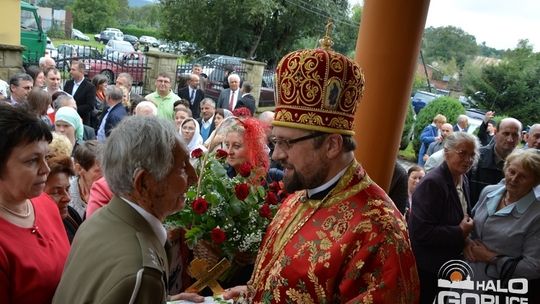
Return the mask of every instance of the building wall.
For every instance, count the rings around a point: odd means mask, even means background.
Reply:
[[[11,45],[20,46],[20,0],[0,0],[0,44]]]

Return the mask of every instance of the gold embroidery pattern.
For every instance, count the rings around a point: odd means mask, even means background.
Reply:
[[[316,113],[311,112],[310,113],[301,115],[298,121],[299,122],[303,124],[312,125],[323,125],[322,117],[319,115],[314,114]]]
[[[285,123],[295,124],[298,128],[305,121],[310,122],[304,128],[311,127],[315,130],[322,130],[319,128],[327,128],[326,132],[336,132],[342,134],[353,134],[353,120],[357,105],[362,95],[364,78],[361,69],[352,61],[343,55],[330,51],[317,49],[296,51],[285,56],[280,62],[276,70],[276,112],[286,109],[293,114],[290,118],[277,114],[274,124]],[[321,117],[320,120],[300,119],[305,114],[311,115],[311,111]]]
[[[362,296],[358,303],[374,303],[373,294],[379,293],[385,282],[382,273],[373,268],[372,259],[376,259],[380,264],[391,263],[397,252],[410,251],[410,244],[406,238],[406,230],[395,230],[396,225],[399,229],[406,228],[394,218],[395,210],[381,196],[381,192],[375,188],[365,189],[373,184],[358,163],[354,162],[347,170],[334,189],[321,201],[307,201],[301,204],[299,199],[304,195],[304,191],[295,193],[282,207],[270,226],[256,262],[254,275],[249,283],[250,287],[258,290],[259,296],[254,303],[327,303],[342,302],[341,295],[334,293],[341,279],[362,281],[362,290],[358,291]],[[401,270],[411,277],[397,282],[402,288],[384,295],[389,302],[404,303],[404,298],[409,297],[413,303],[415,290],[418,285],[415,270],[408,265]],[[344,277],[337,279],[319,275],[339,265],[349,265]],[[298,278],[290,278],[289,273],[303,272],[293,267],[304,267],[304,272],[299,281],[289,282]],[[357,179],[361,182],[351,185],[353,178]],[[309,230],[301,230],[304,225],[309,225]],[[293,220],[301,213],[301,220]],[[314,215],[317,210],[324,207],[325,209]],[[355,240],[353,235],[363,235]],[[287,226],[292,220],[293,226]],[[294,243],[289,242],[294,236]],[[369,259],[361,259],[362,255]],[[353,196],[363,191],[359,196]]]

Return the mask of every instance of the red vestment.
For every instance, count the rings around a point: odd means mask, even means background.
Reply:
[[[354,161],[332,191],[322,200],[304,200],[306,192],[301,190],[290,196],[282,205],[269,227],[261,245],[255,266],[254,273],[248,285],[248,294],[254,303],[418,303],[419,284],[415,261],[403,217],[382,189],[375,184],[365,173],[360,164]]]

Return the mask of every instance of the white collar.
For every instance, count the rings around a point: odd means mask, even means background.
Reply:
[[[333,185],[342,177],[349,166],[346,166],[344,169],[339,172],[331,179],[327,182],[322,185],[312,189],[308,189],[307,192],[308,197],[311,197],[316,194],[322,192],[326,190]]]
[[[167,238],[167,233],[161,221],[141,207],[122,196],[120,198],[130,205],[133,208],[147,221],[158,239],[163,246],[165,245]]]

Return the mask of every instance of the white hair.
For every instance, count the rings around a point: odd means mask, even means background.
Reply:
[[[106,180],[113,193],[120,195],[127,195],[134,191],[134,177],[139,170],[145,170],[158,181],[162,180],[170,171],[174,163],[174,158],[173,151],[176,145],[180,140],[179,135],[171,121],[168,121],[155,117],[131,116],[121,121],[112,131],[106,142],[103,152],[101,163]]]
[[[134,111],[135,113],[135,115],[144,115],[143,112],[144,111],[146,110],[151,112],[152,114],[152,116],[157,116],[158,111],[156,106],[153,102],[147,101],[140,101],[142,102],[138,103]]]

